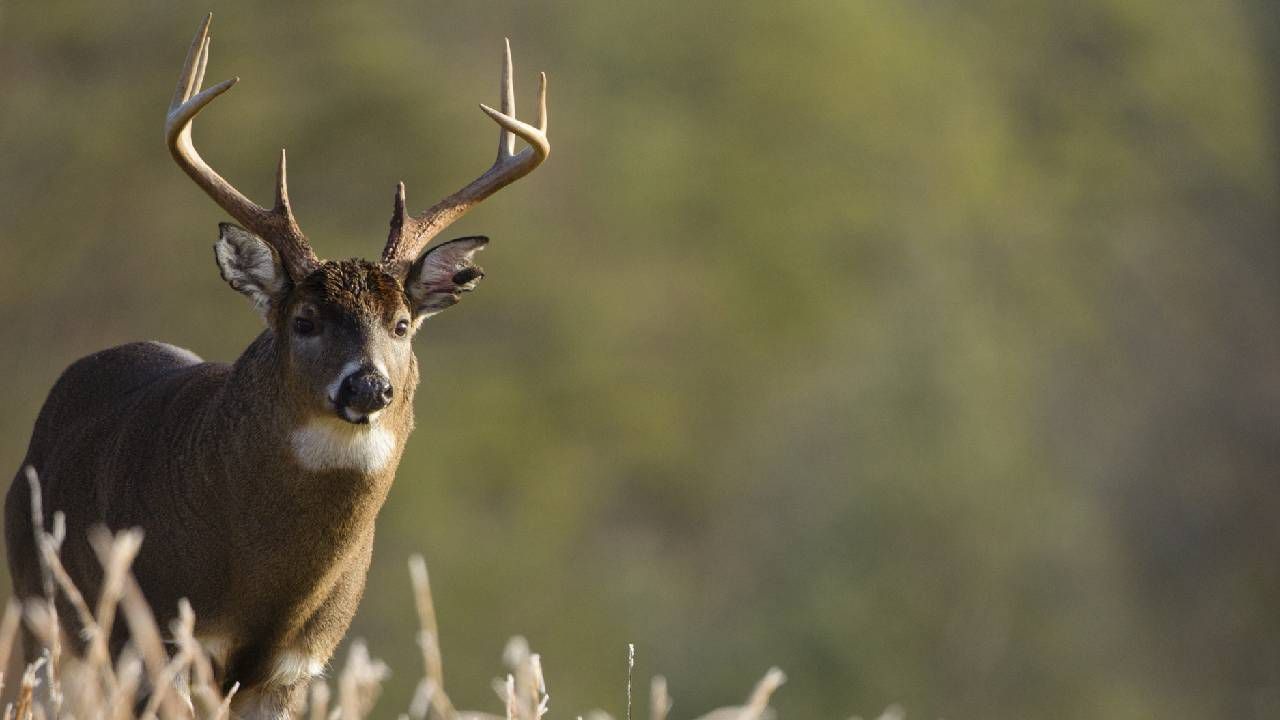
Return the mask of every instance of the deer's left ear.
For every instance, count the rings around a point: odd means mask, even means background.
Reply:
[[[485,273],[474,262],[474,255],[487,246],[489,239],[483,236],[470,236],[449,241],[429,249],[412,266],[405,283],[405,290],[410,299],[415,323],[458,303],[462,294],[474,290]]]

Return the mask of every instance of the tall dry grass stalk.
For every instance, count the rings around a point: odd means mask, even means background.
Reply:
[[[0,669],[7,668],[21,623],[37,645],[22,675],[15,701],[5,705],[2,720],[112,720],[229,719],[236,686],[223,694],[207,650],[195,639],[195,614],[185,599],[179,603],[178,617],[165,632],[160,628],[130,569],[144,539],[139,529],[113,533],[97,527],[89,537],[104,572],[100,595],[91,606],[63,566],[59,553],[66,533],[63,514],[54,512],[50,528],[44,526],[39,485],[33,469],[26,472],[31,488],[33,525],[42,572],[44,596],[9,602],[0,618]],[[540,720],[550,712],[550,697],[540,658],[522,637],[511,638],[502,654],[508,673],[493,682],[503,714],[457,710],[446,693],[438,628],[426,564],[417,554],[408,562],[419,623],[418,641],[423,659],[423,676],[400,719],[417,720]],[[336,694],[323,677],[313,682],[302,717],[311,720],[359,720],[373,714],[389,670],[385,664],[371,656],[362,640],[354,640],[336,680]],[[769,715],[768,700],[785,678],[776,667],[760,681],[744,706],[720,708],[699,720],[759,720]],[[663,677],[651,681],[649,718],[666,720],[671,704]],[[60,629],[59,608],[69,609],[80,628],[81,642],[69,643]],[[121,651],[113,653],[109,642],[119,614],[125,620],[129,641]],[[627,715],[631,713],[631,672],[634,666],[634,646],[628,646]],[[596,710],[588,716],[594,720],[613,720],[608,714]],[[379,716],[394,715],[382,707]],[[6,680],[0,672],[0,689]]]

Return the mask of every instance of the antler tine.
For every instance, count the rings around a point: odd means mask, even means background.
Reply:
[[[170,114],[185,102],[196,91],[195,84],[203,79],[203,74],[200,70],[202,63],[202,58],[206,57],[209,37],[208,32],[212,17],[210,12],[202,22],[190,47],[177,83],[174,95],[169,107]]]
[[[539,104],[538,125],[538,129],[542,132],[544,139],[548,124],[548,112],[546,100],[547,78],[545,72],[540,72]],[[546,152],[549,153],[549,146]]]
[[[319,261],[299,228],[288,201],[284,150],[281,151],[277,180],[276,205],[270,211],[251,201],[209,166],[197,152],[191,137],[191,128],[194,117],[216,98],[236,84],[240,78],[234,77],[207,89],[201,90],[208,61],[210,41],[209,28],[212,18],[211,12],[201,24],[189,50],[166,118],[165,129],[166,142],[175,161],[217,204],[247,229],[263,238],[279,253],[289,275],[295,281],[301,280],[317,266]]]
[[[279,212],[284,212],[292,216],[291,206],[288,195],[287,182],[287,165],[286,150],[281,148],[277,171],[277,178],[274,211]]]
[[[515,105],[513,74],[513,66],[509,38],[504,38],[504,60],[501,77],[500,94],[500,105],[503,115],[515,116]],[[500,128],[498,157],[499,161],[514,154],[515,138],[513,134],[504,128]]]
[[[208,60],[211,37],[206,36],[200,50],[198,68],[195,75],[194,90],[198,92],[203,85]],[[211,20],[211,13],[209,18]]]
[[[487,171],[460,190],[448,196],[421,214],[411,217],[405,209],[404,184],[399,183],[389,237],[381,260],[387,271],[403,280],[411,265],[433,238],[474,206],[499,190],[531,172],[547,158],[550,152],[550,144],[547,137],[546,74],[541,72],[538,102],[538,126],[534,127],[515,118],[513,76],[509,39],[505,44],[500,93],[501,112],[483,104],[479,107],[500,126],[497,159]],[[530,146],[515,154],[514,143],[517,135]]]

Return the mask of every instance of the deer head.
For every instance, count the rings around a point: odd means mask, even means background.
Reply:
[[[274,338],[284,382],[305,413],[335,417],[353,424],[370,424],[399,397],[407,397],[417,379],[410,341],[424,319],[455,304],[485,276],[474,257],[489,241],[483,236],[464,237],[427,248],[433,238],[480,201],[532,171],[548,157],[545,73],[541,77],[536,128],[515,118],[510,46],[507,42],[502,75],[500,111],[482,104],[480,108],[500,126],[498,157],[485,173],[422,213],[412,216],[406,208],[404,183],[397,185],[389,237],[378,262],[362,260],[325,261],[317,257],[299,226],[288,198],[285,151],[279,157],[274,207],[267,209],[251,201],[205,163],[192,142],[192,120],[203,108],[238,82],[236,77],[202,90],[209,54],[211,13],[202,23],[190,47],[164,126],[167,143],[175,162],[241,226],[223,223],[214,253],[223,279],[254,302]],[[529,143],[527,148],[515,153],[516,136]]]

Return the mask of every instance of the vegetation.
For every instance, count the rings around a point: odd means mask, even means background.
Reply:
[[[184,598],[179,617],[167,631],[159,627],[129,568],[144,540],[139,530],[126,530],[113,534],[102,527],[91,539],[103,567],[102,593],[92,608],[62,564],[58,554],[66,533],[61,511],[54,514],[52,528],[44,528],[39,485],[31,470],[26,471],[34,497],[32,513],[45,583],[45,597],[9,602],[0,621],[0,667],[8,667],[21,621],[40,644],[39,658],[24,668],[15,700],[4,707],[3,720],[70,718],[117,720],[136,718],[227,718],[237,686],[224,694],[216,678],[214,661],[195,636],[195,614]],[[402,719],[423,720],[538,720],[549,712],[550,698],[540,659],[521,636],[510,639],[502,655],[509,669],[505,678],[492,681],[499,701],[505,705],[505,715],[456,710],[445,689],[437,621],[425,561],[417,554],[409,562],[419,626],[417,637],[425,671]],[[363,640],[353,642],[333,686],[322,678],[312,685],[303,716],[316,720],[358,720],[371,714],[390,669],[382,662],[371,658]],[[786,677],[775,667],[766,674],[742,706],[720,708],[698,720],[761,720],[769,711],[769,699]],[[71,606],[84,629],[84,655],[73,653],[59,625],[59,607]],[[652,678],[648,712],[651,720],[665,720],[672,706],[663,677]],[[120,616],[128,623],[129,643],[114,657],[107,643]],[[631,717],[631,676],[635,646],[631,646],[627,680],[627,719]],[[606,712],[594,711],[592,720],[612,720]]]

